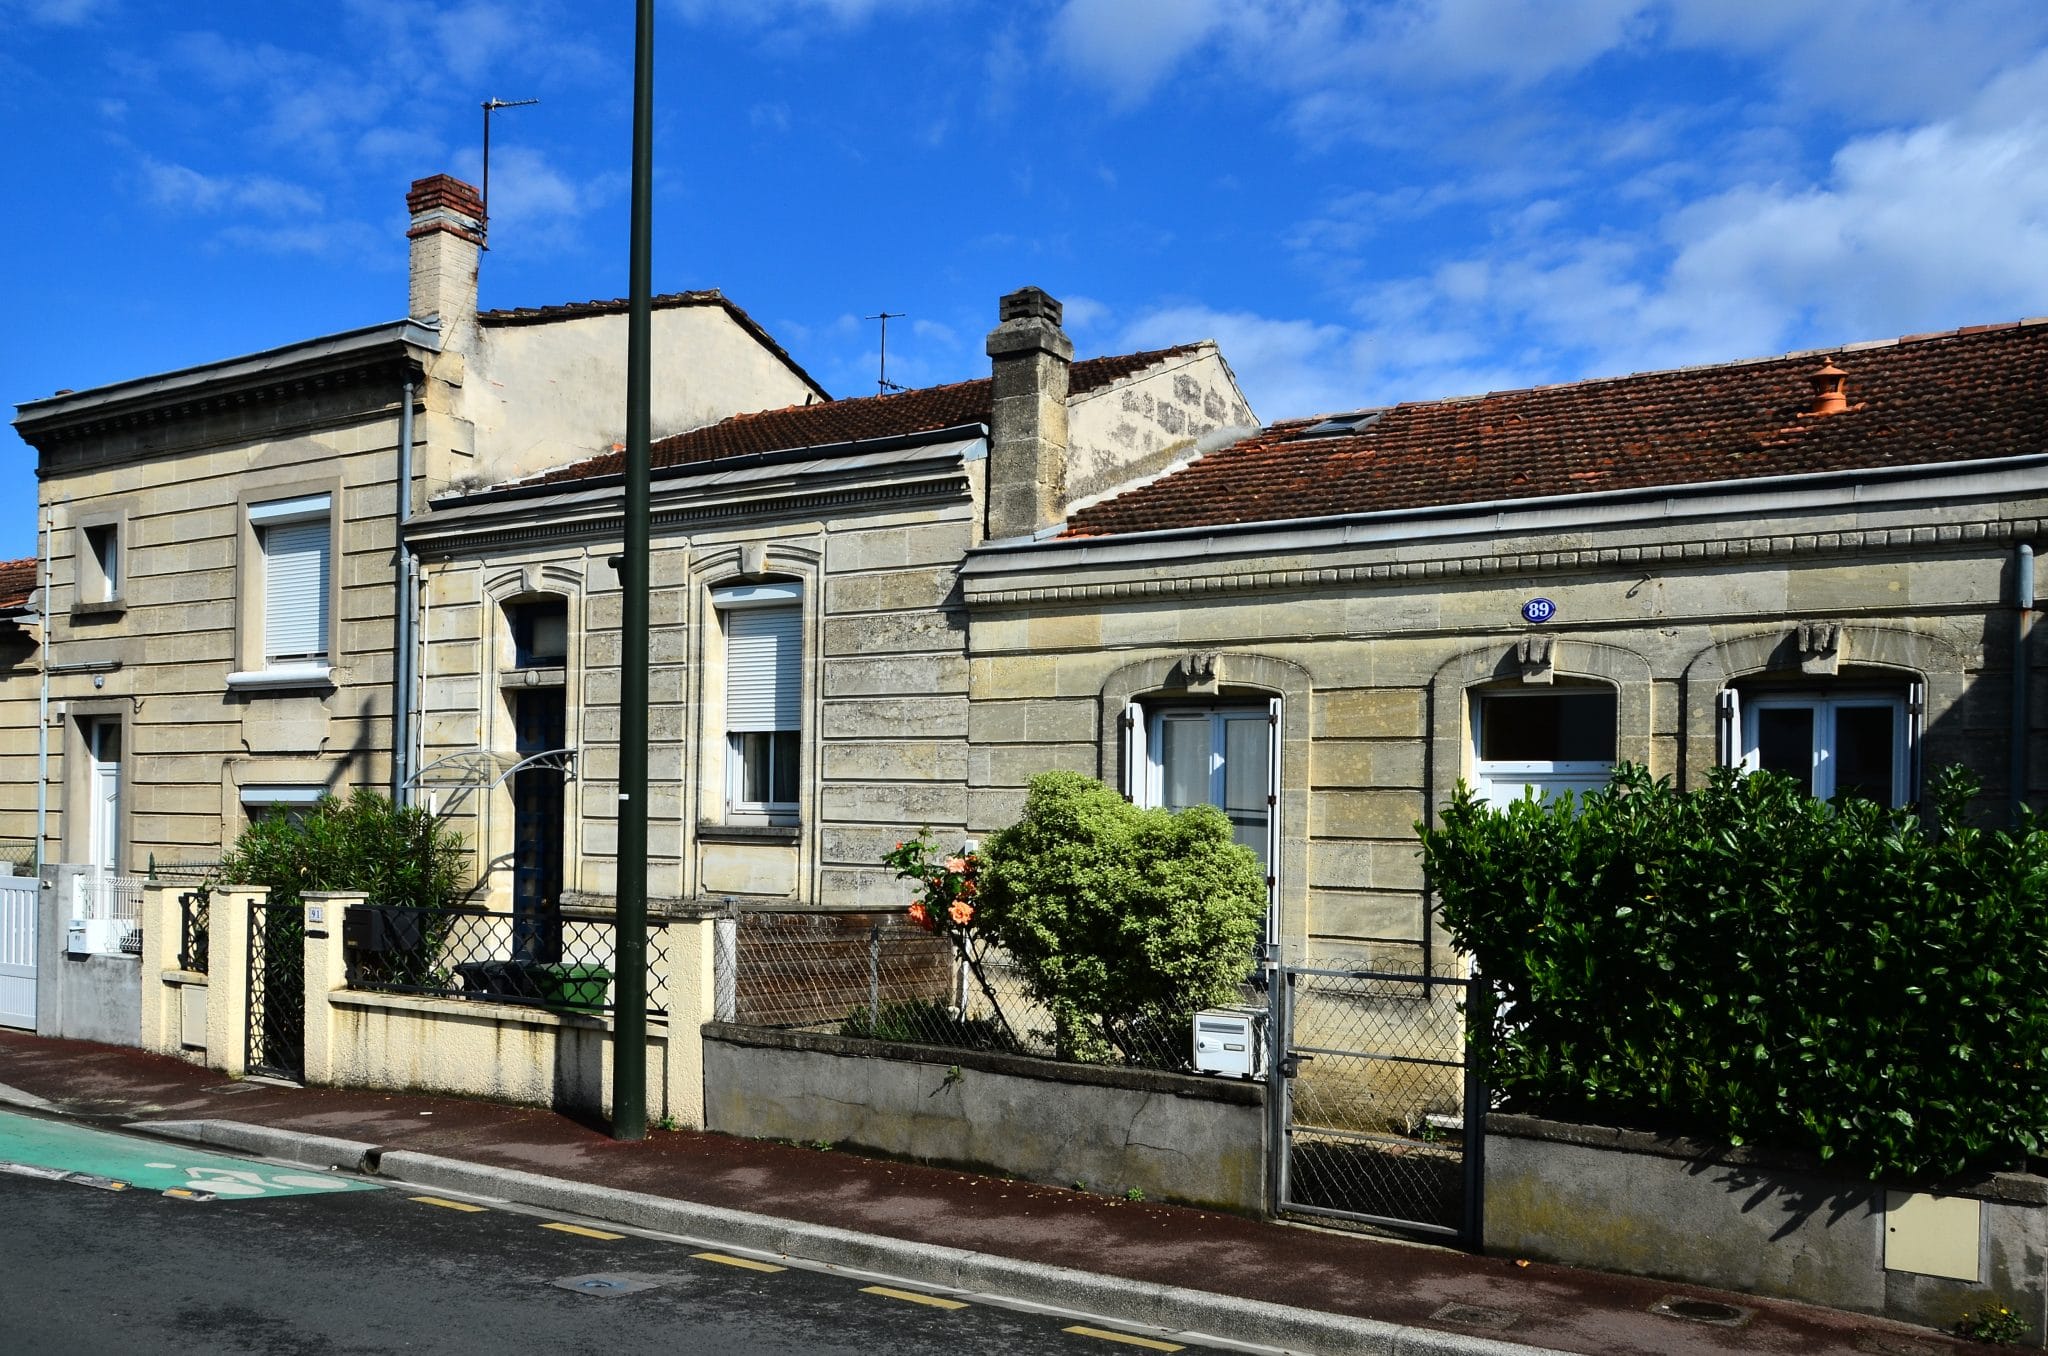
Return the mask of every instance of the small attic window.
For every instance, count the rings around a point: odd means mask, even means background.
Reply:
[[[1321,437],[1344,436],[1361,432],[1377,423],[1386,412],[1382,409],[1374,409],[1330,416],[1302,431],[1300,437]]]

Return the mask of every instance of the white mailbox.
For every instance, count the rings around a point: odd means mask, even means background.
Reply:
[[[1265,1012],[1251,1008],[1222,1008],[1199,1011],[1193,1017],[1193,1037],[1195,1065],[1198,1072],[1240,1077],[1248,1079],[1263,1076],[1265,1064]]]

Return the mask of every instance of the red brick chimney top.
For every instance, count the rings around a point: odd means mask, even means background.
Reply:
[[[477,188],[448,174],[439,174],[413,182],[407,196],[407,205],[412,218],[407,238],[415,238],[437,231],[445,231],[481,245],[484,226],[483,206]]]

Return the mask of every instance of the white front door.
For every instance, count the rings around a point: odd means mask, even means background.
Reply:
[[[86,728],[89,761],[88,782],[88,823],[87,864],[107,874],[115,873],[119,867],[120,781],[119,773],[121,728],[118,719],[93,720]]]

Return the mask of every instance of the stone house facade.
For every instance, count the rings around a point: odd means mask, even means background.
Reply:
[[[1753,361],[1374,409],[1276,424],[1134,490],[1075,512],[1052,539],[983,543],[961,569],[968,652],[970,829],[987,831],[1013,818],[1028,774],[1053,765],[1099,775],[1145,803],[1217,802],[1270,863],[1276,937],[1286,960],[1367,956],[1390,964],[1453,963],[1431,932],[1414,826],[1435,816],[1461,780],[1496,799],[1598,786],[1619,759],[1694,786],[1719,762],[1793,772],[1821,796],[1844,790],[1907,804],[1943,765],[1964,763],[1981,777],[1993,807],[2042,792],[2042,696],[2031,628],[2036,544],[2048,526],[2048,322],[2024,322]]]
[[[900,902],[901,888],[878,863],[881,854],[921,825],[959,836],[973,818],[969,659],[956,574],[965,555],[989,539],[1025,539],[1062,521],[1079,506],[1251,428],[1253,417],[1213,342],[1074,362],[1057,302],[1034,288],[1004,297],[987,379],[741,415],[653,445],[648,893],[653,900],[844,906]],[[548,766],[518,772],[490,791],[443,798],[494,873],[492,906],[542,907],[549,896],[604,907],[615,886],[620,638],[621,456],[613,453],[497,488],[438,496],[406,531],[422,565],[425,759],[480,750],[500,768],[557,745],[574,751],[573,779]]]
[[[407,318],[228,360],[22,403],[14,426],[37,452],[50,607],[43,649],[50,680],[47,858],[137,875],[147,866],[213,863],[253,811],[362,786],[395,789],[413,768],[418,636],[409,625],[416,575],[398,526],[448,486],[488,483],[603,450],[612,431],[597,409],[624,406],[624,302],[479,313],[476,282],[485,226],[475,189],[444,174],[411,186]],[[659,297],[654,312],[657,428],[674,432],[741,410],[821,399],[826,395],[750,318],[715,291]]]
[[[40,619],[36,605],[39,560],[33,557],[0,563],[0,874],[11,867],[21,874],[35,861],[37,728],[41,692]]]

